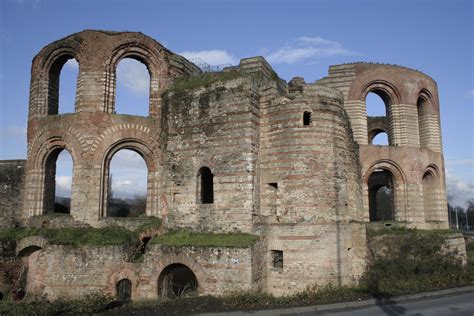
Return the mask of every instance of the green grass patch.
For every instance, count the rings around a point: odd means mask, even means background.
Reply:
[[[201,247],[222,247],[245,248],[252,246],[258,240],[258,236],[244,233],[231,233],[227,234],[205,233],[195,233],[187,231],[175,231],[154,237],[151,241],[152,244],[159,244],[176,247],[192,246]]]
[[[50,228],[22,228],[0,229],[0,240],[18,240],[30,236],[40,236],[46,238],[50,244],[76,246],[96,246],[119,245],[128,243],[137,238],[137,234],[124,228],[116,227],[108,227],[104,228],[60,228],[56,229]]]

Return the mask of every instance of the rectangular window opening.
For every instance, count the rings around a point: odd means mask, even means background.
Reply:
[[[275,268],[282,269],[283,267],[283,251],[277,250],[273,250],[271,251],[272,267]]]

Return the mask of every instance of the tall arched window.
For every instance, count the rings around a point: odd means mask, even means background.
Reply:
[[[122,114],[126,114],[142,116],[149,116],[150,88],[150,75],[147,67],[140,58],[131,56],[123,59],[119,63],[116,70],[116,86],[115,109],[115,113]]]
[[[391,127],[389,108],[390,104],[390,97],[383,91],[375,90],[367,94],[366,100],[367,122],[369,144],[380,145],[391,145],[390,127]]]
[[[392,174],[389,170],[376,169],[370,176],[368,181],[369,197],[369,213],[370,221],[380,221],[395,220],[394,194],[394,179]]]
[[[303,114],[303,125],[305,126],[309,126],[311,124],[312,120],[312,113],[308,111],[305,111]]]
[[[423,194],[423,203],[424,207],[425,221],[432,221],[436,220],[437,214],[438,195],[437,188],[437,183],[435,175],[430,171],[426,171],[423,176],[422,180]]]
[[[122,149],[114,153],[108,166],[108,171],[106,175],[107,200],[106,207],[106,215],[110,217],[135,217],[146,213],[147,187],[148,169],[142,156],[134,150],[128,149]]]
[[[198,192],[197,196],[199,197],[199,203],[204,204],[210,204],[214,202],[214,190],[213,179],[214,177],[211,171],[208,167],[202,167],[198,173]]]
[[[45,168],[44,189],[44,196],[43,205],[44,213],[61,213],[68,214],[70,213],[72,185],[73,167],[73,160],[69,152],[63,148],[59,148],[52,151],[46,160]]]
[[[430,127],[428,115],[428,103],[425,97],[421,96],[420,96],[417,101],[418,124],[419,132],[419,137],[420,147],[425,148],[429,146]]]
[[[79,67],[77,60],[72,55],[63,55],[56,60],[52,65],[49,71],[48,102],[48,115],[51,115],[67,113],[75,113],[75,108],[76,90]]]

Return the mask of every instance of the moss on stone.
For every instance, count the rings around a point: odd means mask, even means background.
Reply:
[[[175,92],[195,89],[201,87],[205,87],[217,82],[223,82],[235,79],[244,76],[241,72],[235,70],[231,71],[219,72],[214,72],[204,73],[198,76],[177,78],[168,90]]]
[[[255,244],[258,239],[258,236],[244,233],[230,233],[226,234],[208,233],[195,233],[187,231],[175,231],[154,237],[151,241],[152,244],[160,244],[168,246],[181,247],[189,246],[204,247],[220,247],[243,248],[250,247]]]

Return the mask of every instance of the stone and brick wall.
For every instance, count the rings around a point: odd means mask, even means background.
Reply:
[[[21,211],[23,207],[24,188],[25,182],[26,160],[0,160],[0,228],[5,228],[14,227],[18,219],[21,215]]]

